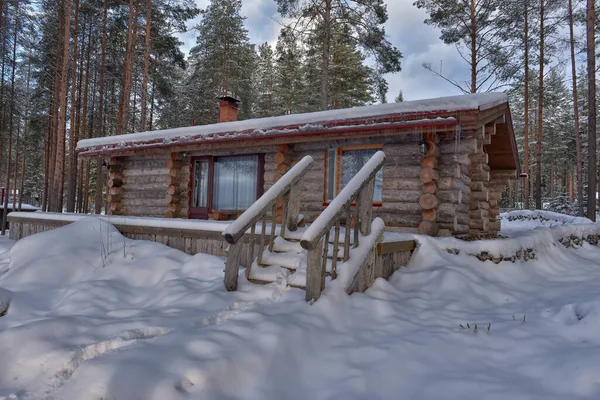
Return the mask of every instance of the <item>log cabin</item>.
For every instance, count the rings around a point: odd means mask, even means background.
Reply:
[[[78,156],[82,158],[94,157],[108,164],[107,185],[108,213],[114,215],[145,216],[192,219],[234,220],[304,156],[311,155],[315,164],[302,180],[301,212],[306,223],[313,221],[375,152],[382,150],[386,156],[385,163],[376,176],[372,215],[382,218],[388,231],[418,233],[436,236],[485,236],[498,234],[500,227],[498,202],[509,181],[519,177],[520,166],[507,95],[501,93],[483,93],[311,113],[237,121],[238,100],[228,96],[220,98],[220,122],[212,125],[187,127],[80,140],[77,146]]]

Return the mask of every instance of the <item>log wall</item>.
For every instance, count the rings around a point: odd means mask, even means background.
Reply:
[[[109,196],[109,214],[114,215],[149,216],[154,217],[165,217],[170,205],[164,201],[170,182],[169,167],[168,169],[169,153],[154,155],[139,155],[126,157],[112,158],[109,164],[108,186]]]
[[[238,148],[121,157],[110,159],[109,176],[110,214],[175,218],[189,218],[191,157],[200,156],[220,156],[250,154],[264,154],[264,190],[267,190],[304,156],[309,155],[314,159],[313,167],[302,181],[301,213],[310,224],[325,208],[324,195],[327,176],[325,168],[326,149],[353,146],[380,145],[387,157],[383,169],[382,203],[374,207],[374,216],[383,218],[388,231],[419,233],[437,236],[490,235],[498,233],[500,225],[496,218],[499,212],[498,201],[509,179],[514,179],[515,171],[491,171],[486,146],[492,142],[495,131],[494,124],[488,124],[480,129],[460,132],[460,139],[456,139],[457,131],[438,133],[434,131],[408,135],[342,139],[325,141]],[[428,142],[429,151],[424,155],[420,154],[418,145],[422,138]],[[236,219],[235,215],[221,215],[214,213],[208,218],[221,219]]]

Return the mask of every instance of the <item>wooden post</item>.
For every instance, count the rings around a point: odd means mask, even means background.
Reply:
[[[298,219],[300,210],[301,190],[300,180],[291,187],[289,195],[288,209],[287,214],[287,227],[289,231],[296,231],[298,227]]]
[[[321,294],[322,286],[322,278],[321,260],[324,241],[322,237],[314,249],[308,251],[307,258],[306,294],[305,301],[318,300]]]
[[[243,242],[239,241],[235,244],[231,244],[229,247],[225,268],[224,283],[227,291],[236,291],[238,286],[239,264],[239,257]]]
[[[425,135],[425,139],[428,145],[428,150],[424,156],[420,176],[422,184],[422,195],[419,201],[422,211],[422,216],[423,220],[419,226],[419,233],[432,236],[436,236],[439,229],[437,223],[437,215],[436,211],[439,201],[437,194],[439,177],[439,173],[437,167],[439,155],[439,136],[434,132],[430,132]]]
[[[172,153],[170,158],[167,162],[167,167],[169,170],[167,193],[165,197],[165,201],[168,205],[165,215],[166,218],[172,218],[181,217],[181,196],[180,198],[181,191],[180,187],[181,179],[181,171],[183,164],[180,153]]]
[[[123,187],[123,166],[119,164],[119,159],[114,157],[110,159],[107,187],[107,215],[120,215],[124,213],[121,200],[124,192]]]
[[[358,215],[358,222],[360,225],[360,233],[364,236],[368,236],[371,230],[371,226],[373,209],[374,183],[375,178],[373,177],[365,187],[361,191],[359,196]]]

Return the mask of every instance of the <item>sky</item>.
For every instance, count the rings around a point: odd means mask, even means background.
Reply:
[[[423,62],[431,63],[437,70],[442,65],[443,73],[453,79],[463,81],[468,79],[468,67],[460,57],[454,47],[446,45],[439,39],[440,34],[439,30],[423,23],[427,16],[425,12],[412,5],[414,0],[385,0],[388,9],[389,19],[385,26],[388,40],[403,53],[401,73],[385,75],[389,85],[388,101],[392,101],[401,89],[405,100],[413,100],[459,94],[462,92],[422,67]],[[281,18],[278,14],[275,0],[243,0],[242,15],[246,17],[246,26],[251,42],[257,44],[268,42],[274,45],[281,27]],[[194,44],[196,34],[193,30],[180,36],[184,43],[183,50],[187,53]],[[200,8],[205,8],[209,0],[195,0]]]

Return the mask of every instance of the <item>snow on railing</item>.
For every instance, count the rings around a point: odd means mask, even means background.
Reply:
[[[312,156],[305,156],[272,186],[238,218],[223,231],[222,235],[230,245],[225,271],[225,285],[228,291],[236,290],[239,270],[239,256],[241,248],[240,238],[251,228],[250,260],[254,259],[254,242],[257,222],[262,219],[262,225],[257,264],[260,264],[266,240],[266,227],[269,210],[271,212],[271,229],[268,246],[269,251],[273,251],[277,221],[277,202],[282,199],[282,220],[280,236],[284,237],[286,229],[292,231],[296,230],[299,216],[301,195],[299,182],[313,164]]]
[[[371,232],[372,207],[374,192],[374,182],[376,174],[382,168],[386,158],[384,152],[378,151],[371,158],[341,191],[329,205],[304,233],[301,240],[301,246],[308,251],[307,262],[306,301],[318,300],[324,287],[324,283],[331,229],[334,228],[333,253],[331,275],[335,280],[339,246],[341,218],[345,215],[345,227],[343,261],[347,262],[350,256],[350,239],[351,231],[354,230],[353,247],[358,248],[360,241],[360,236],[368,236]],[[355,202],[354,213],[352,207]]]

